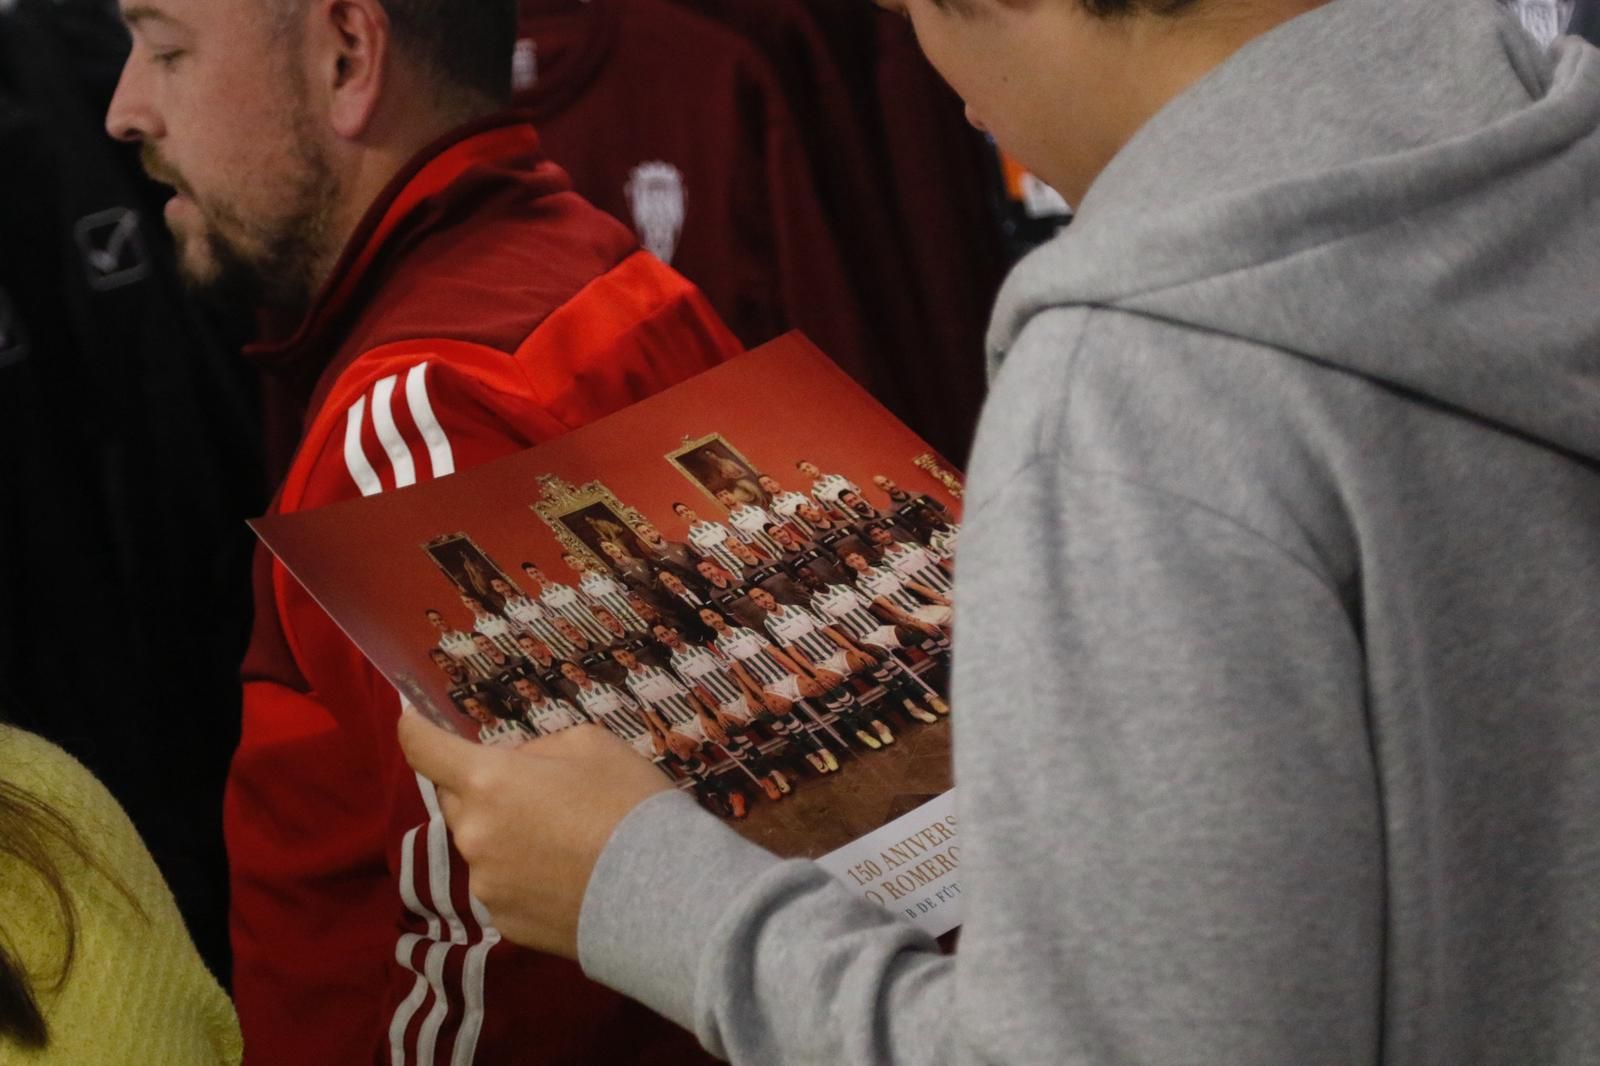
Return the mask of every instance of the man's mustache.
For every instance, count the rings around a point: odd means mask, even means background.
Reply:
[[[175,170],[166,164],[155,147],[147,143],[141,146],[140,153],[141,164],[147,175],[157,183],[169,186],[188,199],[193,199],[189,186]]]

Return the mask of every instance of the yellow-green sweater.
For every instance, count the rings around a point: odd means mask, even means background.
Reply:
[[[188,935],[170,891],[125,812],[102,785],[72,757],[37,736],[0,725],[0,779],[24,789],[66,817],[99,862],[118,879],[145,914],[141,916],[119,890],[65,847],[54,849],[63,879],[76,902],[80,926],[75,959],[64,985],[52,990],[60,970],[63,930],[53,895],[37,875],[11,858],[0,856],[0,933],[32,976],[52,1037],[47,1049],[27,1052],[0,1038],[0,1066],[218,1066],[239,1064],[243,1049],[236,1016],[223,990],[205,969]]]

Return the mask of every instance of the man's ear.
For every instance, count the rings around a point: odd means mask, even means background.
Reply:
[[[391,40],[391,24],[380,0],[311,0],[311,57],[314,85],[326,98],[329,124],[338,136],[349,141],[360,138],[367,130],[377,109],[385,84]]]

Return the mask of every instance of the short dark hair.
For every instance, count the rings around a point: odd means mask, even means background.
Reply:
[[[381,0],[390,20],[394,39],[402,49],[431,68],[444,84],[501,105],[508,103],[512,89],[512,63],[518,31],[517,0]]]

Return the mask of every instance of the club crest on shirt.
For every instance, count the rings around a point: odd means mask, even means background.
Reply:
[[[685,223],[687,194],[682,174],[674,165],[660,161],[640,163],[633,169],[625,189],[633,217],[635,229],[643,246],[663,262],[671,264]]]
[[[538,80],[538,63],[537,42],[530,38],[521,38],[516,43],[513,56],[512,72],[513,92],[525,92],[534,88]]]
[[[27,338],[20,319],[8,294],[4,289],[0,287],[0,367],[18,363],[25,359],[28,354]]]

